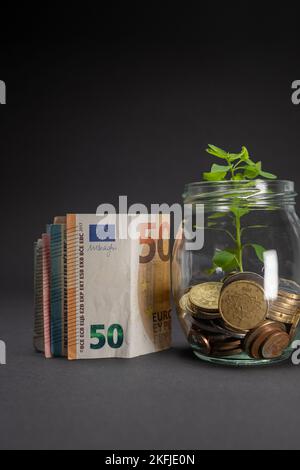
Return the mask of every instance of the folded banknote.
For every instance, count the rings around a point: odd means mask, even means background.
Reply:
[[[68,356],[69,360],[118,357],[129,358],[166,349],[171,346],[170,268],[169,228],[170,224],[169,215],[135,216],[126,215],[101,217],[97,215],[81,215],[69,214],[67,218],[67,258]],[[134,236],[124,236],[129,227],[134,227]]]

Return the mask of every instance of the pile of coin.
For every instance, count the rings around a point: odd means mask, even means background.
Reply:
[[[292,291],[280,289],[278,293],[277,299],[271,302],[269,306],[268,318],[277,321],[282,322],[286,324],[294,324],[296,318],[297,318],[300,307],[300,293],[290,292]]]
[[[218,358],[235,356],[245,353],[252,359],[273,359],[281,357],[295,336],[300,319],[300,286],[294,282],[282,279],[280,283],[278,297],[272,303],[266,300],[264,289],[264,279],[256,273],[233,273],[225,278],[222,282],[204,282],[193,287],[180,298],[179,305],[179,317],[184,327],[190,343],[200,354]]]
[[[245,350],[250,357],[257,359],[270,359],[280,357],[285,349],[287,348],[290,342],[290,338],[283,323],[269,321],[265,321],[248,334],[245,340]]]

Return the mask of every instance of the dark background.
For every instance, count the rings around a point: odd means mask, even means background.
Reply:
[[[184,183],[198,180],[211,163],[204,151],[209,142],[234,151],[246,144],[254,159],[263,161],[266,169],[285,179],[293,179],[299,189],[300,107],[291,103],[291,83],[300,77],[300,18],[294,1],[277,8],[269,2],[246,2],[206,5],[201,2],[181,2],[180,6],[166,2],[112,2],[63,7],[52,2],[43,7],[17,6],[13,12],[1,6],[0,77],[7,84],[7,105],[0,107],[1,186],[2,203],[0,339],[6,339],[8,347],[8,365],[0,369],[0,446],[5,448],[22,447],[190,448],[299,447],[297,435],[299,396],[298,369],[290,366],[254,371],[236,371],[210,368],[192,359],[176,326],[174,349],[166,353],[125,363],[116,361],[73,364],[62,361],[47,362],[32,353],[31,345],[32,245],[54,215],[70,212],[94,212],[100,203],[117,203],[119,195],[128,195],[129,203],[180,202]],[[129,401],[123,410],[124,386]]]

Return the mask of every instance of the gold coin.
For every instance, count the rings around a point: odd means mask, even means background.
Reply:
[[[291,306],[292,307],[299,308],[300,304],[300,301],[298,300],[292,299],[285,296],[283,296],[279,293],[277,298],[273,301],[271,302],[278,303]]]
[[[287,302],[282,302],[279,300],[275,300],[269,303],[269,308],[273,308],[275,310],[283,311],[280,313],[285,313],[289,315],[295,315],[299,309],[299,306],[294,304],[290,304]]]
[[[281,278],[280,280],[279,287],[279,294],[292,299],[300,301],[300,286],[297,282],[290,280]]]
[[[220,313],[226,324],[239,331],[245,331],[253,329],[265,319],[268,311],[268,303],[265,298],[264,293],[264,289],[258,284],[256,282],[243,280],[238,280],[223,287],[221,292],[219,304]]]
[[[261,351],[262,357],[265,359],[274,359],[280,357],[288,346],[290,342],[290,338],[287,333],[278,331],[270,336],[266,340],[262,346]]]
[[[271,309],[268,311],[267,318],[278,322],[279,322],[287,324],[293,324],[295,317],[295,315],[292,315],[280,312],[276,310]]]
[[[300,301],[300,294],[291,291],[280,289],[278,293],[279,296],[292,300],[296,301]]]
[[[294,316],[297,312],[298,309],[293,307],[292,308],[289,306],[281,306],[283,305],[275,302],[271,302],[273,303],[269,304],[269,310],[270,310],[287,315],[289,315]]]
[[[182,310],[186,312],[187,310],[187,306],[188,304],[189,294],[187,293],[185,294],[180,298],[179,302],[179,306],[181,309]]]
[[[189,294],[189,298],[191,303],[195,306],[208,312],[218,312],[218,306],[220,294],[223,284],[220,282],[208,282],[202,283],[197,285],[192,288]]]

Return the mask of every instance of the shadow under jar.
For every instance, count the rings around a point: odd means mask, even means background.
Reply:
[[[184,203],[190,205],[191,210],[185,212],[182,228],[174,244],[172,268],[172,285],[179,320],[190,345],[198,358],[214,363],[237,366],[266,365],[280,362],[289,359],[293,353],[292,342],[299,337],[298,326],[300,315],[300,221],[295,211],[295,196],[294,183],[290,181],[275,181],[257,180],[251,181],[206,182],[187,184],[183,195]],[[204,234],[204,241],[201,249],[195,244],[195,230],[199,241]]]

